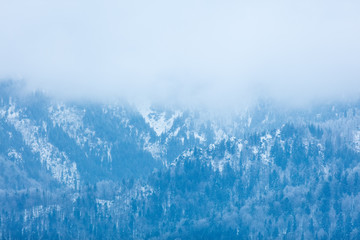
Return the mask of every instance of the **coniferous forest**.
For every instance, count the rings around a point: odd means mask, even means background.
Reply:
[[[216,118],[207,118],[196,112],[153,107],[145,113],[125,103],[114,105],[86,104],[56,101],[39,92],[24,96],[18,94],[18,86],[11,81],[1,85],[0,130],[0,201],[0,239],[360,239],[360,106],[358,102],[325,104],[308,111],[283,112],[270,103],[262,102],[244,115],[234,115],[229,125]],[[162,129],[156,127],[159,122],[168,127]]]

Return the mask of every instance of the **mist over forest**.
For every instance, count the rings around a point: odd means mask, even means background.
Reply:
[[[101,2],[80,0],[72,1],[17,0],[9,2],[0,0],[0,239],[360,239],[360,31],[360,1],[350,0],[341,2],[332,0],[289,2],[281,0],[261,1],[131,1],[106,0]]]

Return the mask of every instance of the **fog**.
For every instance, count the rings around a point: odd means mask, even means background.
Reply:
[[[43,1],[39,0],[0,0],[0,79],[23,79],[31,89],[42,89],[55,96],[70,99],[91,99],[98,100],[125,99],[134,103],[151,102],[222,107],[234,107],[263,97],[296,105],[325,100],[356,98],[360,92],[360,1],[355,0],[283,1],[246,1],[192,1],[188,0],[176,1],[156,0],[152,1],[80,0]]]

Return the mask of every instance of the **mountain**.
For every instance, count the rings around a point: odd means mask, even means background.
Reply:
[[[25,92],[21,83],[3,80],[0,85],[0,239],[209,239],[360,239],[360,102],[336,102],[314,105],[308,108],[284,108],[270,101],[260,101],[253,106],[231,113],[214,113],[210,111],[162,106],[136,106],[123,102],[109,104],[92,102],[60,101],[41,92]]]

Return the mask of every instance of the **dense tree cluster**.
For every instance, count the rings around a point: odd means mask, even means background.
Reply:
[[[38,92],[24,98],[14,87],[13,83],[0,83],[0,239],[360,239],[360,107],[357,103],[319,106],[307,111],[282,111],[264,103],[242,115],[233,116],[229,124],[224,124],[224,118],[208,120],[195,112],[185,111],[173,119],[173,112],[161,109],[144,116],[129,106],[54,102]],[[154,130],[162,124],[168,126],[159,134]],[[144,118],[152,118],[152,122],[146,122]]]
[[[196,147],[188,154],[178,158],[176,163],[167,168],[156,170],[145,179],[126,178],[121,181],[104,181],[86,184],[76,191],[66,190],[56,186],[52,189],[5,192],[1,194],[1,202],[6,203],[1,208],[1,237],[6,239],[23,238],[66,239],[70,238],[91,239],[142,239],[157,238],[174,239],[178,238],[197,239],[259,239],[263,238],[308,239],[333,239],[360,238],[360,160],[360,154],[347,145],[335,145],[336,137],[327,130],[312,126],[297,126],[283,126],[283,133],[272,138],[265,143],[254,135],[250,136],[240,151],[236,148],[234,139],[221,142],[208,150]],[[260,156],[267,151],[270,155],[267,162]],[[230,156],[229,161],[219,164],[225,157]],[[253,148],[258,148],[258,152],[254,152]]]

